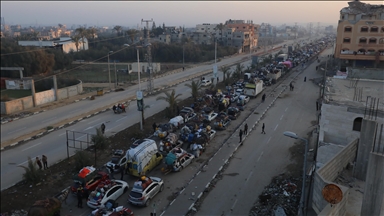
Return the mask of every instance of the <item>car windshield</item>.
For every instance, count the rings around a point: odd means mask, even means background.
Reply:
[[[130,194],[131,197],[137,198],[141,198],[142,197],[142,193],[134,192],[136,191],[131,191]]]

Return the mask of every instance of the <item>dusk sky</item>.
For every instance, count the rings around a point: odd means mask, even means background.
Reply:
[[[160,1],[144,1],[140,2],[134,1],[110,1],[106,2],[100,1],[90,1],[86,2],[82,1],[71,1],[67,2],[61,1],[1,1],[1,17],[4,17],[6,24],[12,25],[19,24],[23,26],[30,25],[35,26],[36,24],[41,26],[48,25],[66,24],[68,28],[74,24],[92,26],[92,25],[103,26],[112,26],[119,25],[127,27],[134,27],[141,24],[141,19],[153,19],[157,26],[162,25],[164,22],[166,26],[177,26],[194,27],[198,24],[207,23],[223,23],[229,19],[253,20],[254,24],[269,23],[275,25],[284,23],[288,25],[292,25],[296,22],[300,25],[305,25],[310,22],[320,22],[322,26],[332,24],[336,27],[339,17],[339,13],[342,8],[348,6],[347,1],[244,1],[226,1],[222,2],[218,1],[211,2],[207,1],[176,1],[172,2]],[[372,4],[382,4],[382,1],[361,1]]]

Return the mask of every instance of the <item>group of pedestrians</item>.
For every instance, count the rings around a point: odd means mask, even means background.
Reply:
[[[36,161],[35,161],[41,171],[44,167],[44,171],[46,169],[48,169],[47,157],[44,155],[42,155],[42,159],[40,161],[39,157],[36,157]]]

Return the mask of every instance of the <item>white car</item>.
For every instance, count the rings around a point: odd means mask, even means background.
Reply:
[[[116,184],[114,185],[105,192],[100,191],[96,190],[92,192],[91,193],[88,198],[87,204],[90,208],[94,209],[101,208],[105,207],[105,204],[109,201],[107,200],[112,200],[116,201],[120,196],[128,191],[129,187],[128,183],[124,181],[118,180],[114,180]]]
[[[213,112],[209,114],[205,114],[203,115],[205,119],[206,120],[210,122],[216,118],[218,114],[219,113],[213,113]]]
[[[240,88],[238,88],[237,90],[236,88],[235,94],[238,95],[243,95],[244,93],[244,89]]]
[[[113,155],[111,159],[112,160],[103,165],[107,167],[109,172],[111,172],[113,169],[113,172],[117,172],[120,170],[120,166],[124,166],[124,168],[127,162],[127,159],[126,154],[124,150],[116,150]]]
[[[245,95],[240,95],[239,98],[239,100],[242,100],[246,103],[248,103],[250,99],[250,97]]]
[[[213,83],[209,80],[205,80],[207,79],[203,80],[202,79],[201,85],[204,86],[208,86],[212,84]]]
[[[164,190],[164,183],[162,179],[157,177],[149,177],[143,176],[142,178],[135,182],[133,188],[128,197],[128,202],[134,205],[143,206],[149,206],[151,201],[155,195]]]

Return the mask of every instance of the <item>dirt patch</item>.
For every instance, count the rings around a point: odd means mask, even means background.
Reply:
[[[240,174],[238,173],[230,173],[228,174],[221,174],[223,175],[232,176],[236,176]]]

